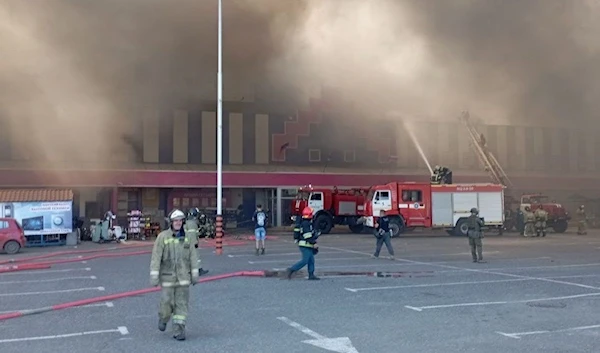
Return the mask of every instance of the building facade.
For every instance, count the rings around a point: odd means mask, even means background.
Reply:
[[[282,224],[296,187],[309,185],[348,187],[378,184],[396,180],[418,181],[428,179],[427,166],[408,132],[412,130],[430,164],[443,164],[454,170],[457,182],[486,182],[490,179],[483,170],[470,146],[466,130],[458,121],[401,121],[385,118],[347,116],[332,108],[329,100],[312,99],[306,108],[292,109],[254,102],[225,102],[223,117],[224,210],[234,213],[241,209],[248,215],[258,202],[271,211],[277,223]],[[12,137],[8,128],[0,128],[0,187],[74,187],[80,216],[96,217],[110,207],[121,215],[132,209],[144,209],[163,214],[173,207],[187,208],[192,207],[215,209],[216,115],[214,102],[207,102],[191,108],[170,110],[144,109],[139,111],[137,130],[131,132],[134,147],[130,153],[98,168],[92,155],[85,161],[57,162],[53,167],[22,150]],[[593,129],[574,129],[542,127],[479,125],[478,129],[486,138],[488,147],[496,156],[518,190],[547,192],[562,198],[577,192],[594,193],[600,190],[595,178],[600,174],[600,139]]]

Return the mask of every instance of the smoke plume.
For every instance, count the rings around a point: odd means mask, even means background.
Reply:
[[[469,109],[490,122],[551,124],[562,119],[579,123],[595,119],[600,109],[599,45],[600,25],[595,19],[600,12],[594,1],[523,0],[224,0],[224,94],[226,100],[259,99],[300,104],[321,85],[337,87],[363,119],[392,110],[414,115],[455,118],[462,109]],[[140,144],[140,113],[148,106],[168,111],[177,108],[191,109],[201,101],[216,99],[217,31],[217,0],[110,0],[92,1],[70,0],[0,0],[0,90],[0,115],[29,152],[51,159],[84,158],[91,154],[102,157],[129,151]]]

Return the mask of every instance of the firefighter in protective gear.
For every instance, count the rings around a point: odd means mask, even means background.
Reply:
[[[194,240],[194,246],[196,249],[199,248],[199,240],[200,230],[198,218],[200,212],[198,208],[192,208],[188,213],[188,217],[184,225],[184,229],[186,234],[189,238]],[[201,266],[199,269],[199,275],[201,276],[208,273],[210,271],[203,269]],[[201,260],[198,260],[200,265]]]
[[[296,227],[300,232],[295,231],[294,238],[298,245],[303,258],[292,266],[286,270],[286,276],[289,280],[294,273],[306,266],[308,267],[308,280],[319,280],[320,278],[316,277],[314,273],[315,270],[314,265],[314,257],[318,252],[317,239],[319,235],[317,231],[314,230],[313,225],[313,209],[307,206],[302,212],[302,217],[299,223]]]
[[[529,206],[527,206],[526,205],[524,214],[525,220],[524,237],[533,236],[534,233],[535,215],[531,210]]]
[[[205,214],[201,214],[199,217],[199,235],[200,237],[209,238],[214,238],[216,234],[216,229],[215,225]]]
[[[539,237],[540,235],[545,238],[546,234],[546,226],[548,218],[548,212],[544,210],[542,205],[540,204],[534,213],[535,219],[535,226],[536,236]]]
[[[191,238],[189,239],[194,239],[194,244],[195,248],[198,248],[200,229],[198,218],[199,212],[198,208],[193,208],[188,212],[188,216],[186,221],[184,227],[186,234]]]
[[[193,241],[183,228],[186,216],[182,211],[174,209],[169,216],[170,227],[159,234],[154,244],[150,267],[150,281],[152,286],[162,286],[159,310],[159,320],[158,327],[160,331],[165,331],[168,322],[172,317],[172,325],[173,337],[178,340],[185,340],[185,326],[188,312],[189,300],[189,285],[197,283],[199,275],[199,264],[196,250],[193,245]]]
[[[577,234],[582,235],[586,235],[587,233],[587,229],[586,231],[587,225],[587,219],[584,205],[581,205],[577,211],[576,212],[576,216],[578,223],[578,229]]]
[[[477,208],[473,208],[470,210],[471,214],[467,220],[468,227],[468,231],[469,245],[470,245],[473,262],[486,263],[483,259],[482,252],[482,240],[484,237],[482,230],[482,227],[484,227],[484,223],[482,219],[478,216],[479,212]]]

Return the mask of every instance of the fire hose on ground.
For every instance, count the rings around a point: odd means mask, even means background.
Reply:
[[[115,250],[121,250],[129,248],[136,248],[152,246],[153,243],[138,245],[129,245],[126,247],[116,247],[105,249],[81,250],[77,250],[57,252],[43,255],[16,259],[11,259],[0,262],[0,274],[10,272],[46,269],[51,268],[51,265],[86,261],[102,258],[109,258],[142,255],[151,253],[151,250],[142,250],[131,252],[114,252],[74,258],[53,260],[42,262],[37,262],[37,260],[43,260],[53,257],[102,252],[107,252]],[[227,246],[236,246],[245,245],[245,242],[229,242]],[[204,248],[213,246],[209,244],[201,244],[199,248]],[[4,265],[18,263],[18,265],[3,266]]]
[[[64,309],[87,305],[114,300],[142,295],[160,291],[161,287],[154,287],[145,289],[123,292],[110,295],[91,298],[35,309],[23,310],[13,312],[0,315],[0,321],[36,314],[52,311],[56,311]],[[199,280],[197,283],[203,283],[237,277],[268,277],[270,274],[266,271],[242,271],[238,272],[229,273],[207,277]]]

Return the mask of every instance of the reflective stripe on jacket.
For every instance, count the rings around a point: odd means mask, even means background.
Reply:
[[[159,234],[154,244],[150,268],[150,275],[155,278],[158,277],[161,284],[164,287],[189,286],[193,280],[197,279],[199,266],[197,252],[193,245],[195,241],[188,235],[181,237],[175,237],[172,231],[168,229]]]

